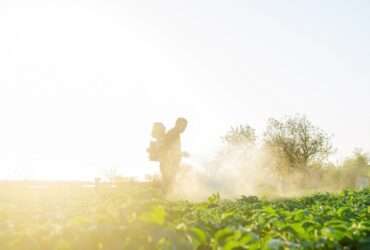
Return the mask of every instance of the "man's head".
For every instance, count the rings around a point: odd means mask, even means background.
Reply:
[[[184,132],[187,126],[187,120],[184,118],[181,117],[177,119],[176,122],[175,128],[181,133]]]

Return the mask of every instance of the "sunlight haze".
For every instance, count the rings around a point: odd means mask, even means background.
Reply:
[[[269,117],[279,118],[298,113],[305,114],[315,124],[333,136],[332,141],[337,150],[332,161],[340,161],[358,147],[370,152],[370,3],[366,1],[307,1],[303,2],[279,1],[108,1],[1,0],[0,7],[0,179],[56,179],[91,180],[97,176],[103,176],[108,169],[116,169],[123,175],[142,177],[158,171],[156,165],[148,161],[146,149],[149,145],[152,122],[161,121],[170,129],[178,116],[186,117],[190,124],[183,136],[183,148],[192,156],[187,160],[198,165],[211,158],[221,144],[220,138],[232,126],[246,123],[256,129],[260,139]]]

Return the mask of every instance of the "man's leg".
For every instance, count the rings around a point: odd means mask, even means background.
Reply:
[[[170,183],[171,181],[170,162],[167,160],[166,160],[162,162],[160,166],[161,172],[161,181],[162,185],[161,185],[163,193],[165,193],[166,194],[169,190]]]
[[[176,185],[176,178],[179,171],[181,158],[176,157],[172,157],[167,169],[168,169],[167,174],[168,174],[167,191],[169,191],[174,188],[174,185]]]

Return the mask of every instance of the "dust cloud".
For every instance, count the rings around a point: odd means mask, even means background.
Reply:
[[[260,148],[253,144],[248,145],[234,146],[228,146],[216,154],[214,158],[208,162],[200,166],[196,167],[189,165],[184,165],[177,178],[176,184],[169,195],[169,199],[203,200],[214,193],[218,193],[224,198],[236,198],[243,195],[248,196],[254,196],[270,198],[280,198],[307,195],[314,192],[332,192],[339,191],[341,186],[338,179],[332,178],[325,178],[320,171],[310,170],[305,172],[292,170],[283,160],[277,158],[268,149]]]

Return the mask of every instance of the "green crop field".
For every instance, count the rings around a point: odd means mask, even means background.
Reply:
[[[132,184],[115,188],[102,187],[98,189],[64,185],[56,185],[43,188],[32,188],[19,185],[0,189],[0,250],[11,249],[38,250],[57,249],[61,250],[116,249],[240,249],[370,249],[370,188],[359,191],[346,191],[336,194],[317,194],[300,198],[270,200],[257,198],[253,196],[230,200],[224,199],[217,194],[212,195],[205,202],[168,201],[162,198],[159,192],[147,185]]]

